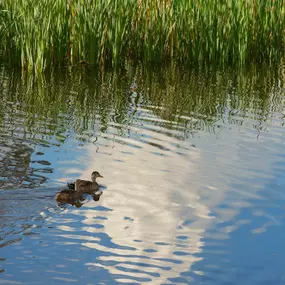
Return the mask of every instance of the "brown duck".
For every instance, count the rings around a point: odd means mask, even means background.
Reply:
[[[79,192],[69,189],[65,189],[60,192],[56,193],[56,197],[55,197],[58,203],[59,202],[64,203],[68,203],[72,204],[76,202],[77,201],[82,201],[84,200],[83,193]]]
[[[76,183],[69,183],[68,186],[71,189],[75,190],[76,192],[83,193],[91,194],[94,193],[99,190],[99,186],[97,182],[96,181],[97,178],[103,178],[103,176],[97,171],[93,171],[91,175],[91,181],[78,179],[74,182]]]
[[[60,192],[56,193],[56,199],[59,205],[62,204],[67,204],[74,205],[79,208],[80,207],[83,205],[84,195],[84,193],[69,189],[65,189]],[[102,196],[102,191],[97,191],[96,193],[92,193],[91,195],[94,201],[99,201],[101,194]]]

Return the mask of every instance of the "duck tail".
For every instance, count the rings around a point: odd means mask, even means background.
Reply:
[[[67,187],[72,190],[75,190],[75,183],[67,183]]]

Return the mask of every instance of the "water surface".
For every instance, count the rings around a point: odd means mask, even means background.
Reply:
[[[101,72],[91,68],[63,70],[36,79],[5,68],[0,69],[0,93],[2,101],[0,108],[0,218],[0,284],[217,284],[285,284],[284,245],[285,192],[284,97],[284,70],[281,64],[278,68],[254,67],[240,71],[217,71],[209,69],[155,68],[149,70],[131,67],[119,72]],[[81,206],[57,205],[54,196],[66,183],[79,177],[88,179],[93,170],[99,170],[104,177],[100,182],[104,193],[98,202],[88,196]]]

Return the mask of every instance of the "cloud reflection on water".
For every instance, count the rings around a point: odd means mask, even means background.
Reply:
[[[102,266],[114,275],[123,274],[125,281],[133,275],[137,277],[144,277],[150,274],[152,279],[152,284],[161,284],[171,277],[177,277],[182,272],[188,269],[192,263],[200,260],[194,255],[202,250],[203,242],[201,241],[205,228],[212,218],[206,205],[201,203],[195,177],[201,176],[199,168],[200,152],[197,148],[190,147],[188,141],[182,142],[172,137],[157,133],[150,132],[149,143],[123,138],[124,143],[115,142],[117,137],[102,136],[98,141],[100,145],[99,151],[94,145],[87,146],[89,160],[84,162],[87,167],[80,178],[88,179],[92,171],[97,170],[105,177],[98,182],[107,186],[99,203],[111,211],[100,211],[100,220],[98,221],[98,211],[90,209],[78,209],[73,211],[74,214],[82,216],[82,229],[90,236],[99,232],[104,232],[116,246],[109,248],[99,242],[85,241],[89,238],[81,240],[84,246],[104,252],[95,263],[88,262],[88,266]],[[163,142],[164,149],[159,149],[156,144],[150,142]],[[150,267],[146,268],[135,266],[146,262]],[[140,268],[141,272],[129,272],[131,268]],[[116,261],[115,266],[111,266],[112,261]],[[184,155],[176,154],[180,150]],[[97,226],[97,224],[103,225],[103,229]],[[131,147],[137,144],[141,147]],[[160,154],[154,156],[154,152]],[[119,277],[117,281],[123,281]],[[118,138],[120,142],[122,138]],[[183,237],[187,237],[184,241]]]

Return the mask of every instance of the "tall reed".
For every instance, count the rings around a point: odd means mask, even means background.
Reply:
[[[110,62],[115,66],[131,58],[149,62],[156,61],[173,60],[183,62],[205,62],[227,64],[243,64],[250,61],[274,60],[280,58],[284,52],[285,33],[284,0],[178,0],[30,0],[1,0],[0,5],[0,56],[13,65],[19,65],[26,68],[41,71],[50,66],[66,64],[75,64],[82,60],[95,64]]]

